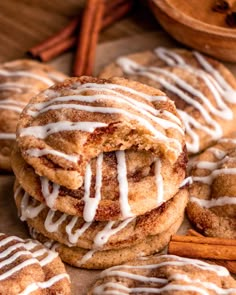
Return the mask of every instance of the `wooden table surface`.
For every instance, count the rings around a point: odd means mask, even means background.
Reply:
[[[23,57],[25,53],[29,48],[43,40],[61,28],[74,16],[81,10],[85,2],[84,0],[2,0],[0,4],[0,62]],[[145,4],[146,0],[141,3],[137,0],[135,0],[137,4],[136,9],[128,16],[107,29],[101,34],[99,42],[104,42],[118,39],[136,34],[147,32],[155,30],[160,30],[160,27],[150,12]]]

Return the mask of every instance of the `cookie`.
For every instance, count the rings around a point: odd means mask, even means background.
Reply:
[[[157,48],[152,51],[148,51],[134,54],[118,58],[115,62],[109,65],[101,72],[100,77],[104,78],[108,78],[112,76],[124,76],[130,79],[142,82],[162,90],[176,103],[177,110],[185,125],[186,133],[187,149],[190,154],[196,154],[208,147],[224,135],[228,134],[234,130],[235,126],[236,102],[236,82],[235,78],[224,65],[213,59],[206,57],[199,53],[181,49],[175,49]]]
[[[7,62],[0,65],[0,170],[11,171],[10,156],[13,145],[15,141],[16,135],[15,136],[17,121],[18,123],[19,116],[23,109],[32,97],[55,83],[56,82],[63,81],[66,77],[65,75],[55,70],[51,67],[40,63],[29,60],[17,60],[15,61]]]
[[[220,139],[217,144],[209,148],[195,159],[191,165],[189,174],[192,176],[193,182],[190,188],[190,200],[187,207],[187,213],[190,220],[204,235],[215,237],[236,238],[236,160],[236,133],[232,133],[231,136]]]
[[[89,161],[98,156],[98,168],[102,163],[102,152],[120,151],[130,149],[141,151],[149,151],[155,156],[167,158],[173,165],[184,150],[185,143],[183,125],[179,118],[173,102],[160,91],[140,83],[120,78],[115,78],[107,80],[89,77],[69,78],[63,83],[59,83],[34,97],[31,102],[24,110],[19,121],[17,132],[17,142],[23,157],[27,163],[33,167],[38,175],[46,177],[56,183],[71,189],[76,189],[82,186],[85,180],[89,182],[91,172]],[[118,157],[121,164],[124,159],[123,152],[119,152]]]
[[[24,240],[14,236],[10,236],[0,233],[0,294],[23,295],[31,294],[33,292],[36,294],[71,294],[70,285],[70,280],[69,276],[66,272],[65,268],[57,253],[47,249],[43,245],[36,241],[32,240]]]
[[[95,249],[104,250],[125,248],[139,243],[147,237],[160,234],[172,225],[175,221],[183,215],[188,199],[188,194],[187,189],[181,189],[172,199],[144,215],[129,218],[123,221],[93,222],[86,222],[81,218],[63,213],[59,211],[54,211],[50,209],[45,205],[30,197],[16,182],[15,187],[15,200],[21,220],[26,222],[34,229],[48,238],[69,246],[79,247],[87,249]]]
[[[84,181],[84,186],[76,190],[71,190],[67,188],[51,182],[45,177],[39,177],[31,166],[28,165],[22,157],[19,150],[16,146],[12,154],[12,166],[15,174],[19,182],[26,192],[41,203],[46,203],[46,205],[54,210],[58,210],[66,214],[79,216],[84,218],[88,222],[95,220],[99,221],[112,220],[123,220],[129,217],[143,214],[157,207],[162,203],[170,199],[177,193],[180,186],[185,177],[185,173],[187,161],[186,149],[180,156],[175,164],[171,166],[167,159],[157,159],[149,152],[141,152],[129,150],[104,153],[97,158],[92,160],[90,165],[92,174],[89,179],[88,175]],[[85,186],[90,195],[86,197]]]
[[[99,276],[95,284],[87,294],[92,295],[117,294],[121,295],[126,294],[169,294],[173,295],[180,294],[184,294],[189,295],[194,294],[198,295],[217,294],[236,294],[236,282],[230,275],[227,269],[223,267],[198,260],[185,258],[172,255],[163,255],[159,256],[152,256],[145,259],[137,259],[125,265],[120,265],[104,270]]]
[[[143,240],[139,243],[125,248],[118,249],[114,249],[102,251],[98,250],[87,250],[82,248],[76,247],[69,247],[65,245],[55,242],[46,238],[41,234],[37,233],[34,229],[31,228],[30,232],[32,236],[58,252],[62,260],[67,263],[73,266],[82,268],[91,269],[102,269],[123,263],[141,256],[151,255],[160,251],[167,245],[170,239],[171,235],[175,234],[180,226],[183,220],[183,214],[180,218],[179,216],[172,225],[167,229],[163,232],[157,235],[149,236]]]

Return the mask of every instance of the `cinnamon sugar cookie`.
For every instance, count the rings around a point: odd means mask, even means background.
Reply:
[[[11,171],[10,158],[10,154],[16,137],[15,132],[20,113],[32,97],[55,83],[55,82],[62,81],[67,77],[65,75],[53,69],[52,67],[29,60],[15,60],[17,61],[7,62],[1,65],[0,66],[0,170],[6,170]]]
[[[121,295],[132,294],[169,294],[173,295],[182,294],[190,295],[194,294],[197,295],[236,294],[236,282],[230,275],[227,269],[221,266],[210,264],[199,260],[180,257],[172,255],[163,255],[159,256],[152,256],[145,259],[137,259],[125,265],[120,265],[104,270],[99,276],[95,284],[87,294],[90,295],[106,295],[117,294]]]
[[[236,133],[232,133],[229,137],[220,139],[217,144],[210,148],[209,148],[195,159],[191,166],[189,174],[193,177],[193,183],[190,187],[190,199],[187,208],[188,217],[195,226],[207,236],[231,238],[236,238],[236,156]]]
[[[236,101],[236,82],[235,78],[224,65],[199,53],[180,49],[176,49],[156,48],[155,50],[138,53],[118,58],[115,62],[107,66],[99,75],[103,78],[108,78],[112,76],[124,76],[141,82],[164,91],[170,98],[174,100],[180,116],[185,124],[186,134],[187,148],[190,154],[198,153],[214,143],[219,138],[232,132],[235,127]]]
[[[83,248],[77,247],[69,247],[63,244],[58,243],[53,241],[46,238],[41,234],[38,233],[33,229],[30,230],[32,236],[59,253],[60,256],[63,261],[73,266],[90,269],[102,269],[123,263],[141,256],[146,256],[161,251],[168,243],[170,239],[171,235],[175,234],[180,226],[183,220],[183,216],[177,218],[172,225],[163,232],[157,235],[149,236],[144,239],[138,243],[125,248],[105,250],[103,251],[93,249],[89,250]]]
[[[44,176],[56,183],[71,189],[76,189],[82,186],[84,179],[90,177],[91,171],[88,162],[98,156],[97,166],[101,165],[102,159],[102,152],[119,151],[130,149],[141,151],[150,151],[153,155],[167,158],[171,164],[175,163],[183,151],[185,143],[183,125],[179,118],[173,102],[160,91],[140,83],[120,78],[115,78],[107,80],[89,77],[81,77],[79,78],[71,78],[62,83],[56,85],[34,97],[29,105],[25,108],[18,125],[17,136],[18,144],[25,161],[32,166],[37,174]],[[118,157],[122,163],[124,156],[120,151]]]
[[[4,234],[0,234],[0,294],[13,295],[42,294],[71,294],[70,287],[70,281],[69,276],[66,272],[65,268],[57,253],[49,250],[37,241],[31,240],[24,240],[14,236],[9,236]]]
[[[172,199],[146,214],[135,217],[131,217],[122,221],[92,222],[86,222],[81,218],[63,213],[59,211],[54,211],[50,209],[45,205],[30,197],[16,182],[15,187],[15,199],[21,221],[26,221],[31,227],[48,238],[69,246],[80,247],[87,249],[97,249],[101,250],[118,249],[131,246],[139,243],[147,237],[160,234],[168,228],[178,219],[183,215],[188,198],[188,193],[186,189],[181,189]]]
[[[100,154],[97,158],[92,160],[89,166],[92,174],[85,177],[83,186],[76,190],[71,190],[65,187],[57,185],[45,177],[39,177],[35,172],[33,168],[27,164],[21,156],[19,150],[16,145],[12,155],[12,164],[14,172],[19,182],[26,192],[41,203],[45,203],[49,207],[70,215],[74,215],[82,217],[88,222],[95,220],[123,220],[129,217],[143,214],[159,206],[161,203],[170,199],[177,193],[180,186],[185,177],[185,172],[187,161],[186,154],[186,150],[182,153],[174,165],[170,165],[169,161],[165,159],[157,159],[149,152],[139,152],[130,150],[107,153]],[[90,194],[86,197],[85,187]],[[96,189],[97,186],[100,190],[100,195]]]

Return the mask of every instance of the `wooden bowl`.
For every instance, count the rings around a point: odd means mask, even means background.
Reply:
[[[226,13],[224,14],[213,12],[211,8],[215,0],[206,0],[202,1],[196,0],[149,0],[150,6],[156,18],[166,31],[175,39],[182,43],[207,54],[225,61],[236,62],[236,29],[228,28],[225,22]]]

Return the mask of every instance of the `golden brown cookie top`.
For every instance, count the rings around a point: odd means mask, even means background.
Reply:
[[[71,78],[62,83],[56,85],[34,97],[24,111],[18,125],[17,135],[19,147],[25,160],[34,167],[36,173],[47,177],[51,180],[72,189],[76,189],[82,185],[85,174],[89,172],[86,167],[89,160],[96,157],[103,152],[132,149],[140,151],[149,151],[156,156],[168,158],[173,164],[182,152],[184,145],[184,130],[173,103],[160,91],[136,82],[120,78],[114,78],[107,80],[89,77]]]
[[[116,266],[105,270],[100,274],[96,283],[88,293],[88,295],[119,294],[173,294],[197,294],[201,295],[214,294],[236,294],[236,282],[230,275],[227,269],[221,266],[210,264],[199,260],[180,257],[172,255],[162,255],[160,256],[152,256],[141,259],[137,259],[125,265]]]
[[[195,159],[191,164],[189,174],[192,176],[193,182],[190,188],[190,200],[187,211],[190,219],[205,235],[232,238],[236,238],[236,154],[236,133],[230,134],[230,136],[220,139],[217,144],[209,148]]]
[[[69,276],[66,272],[63,264],[58,256],[58,254],[46,248],[38,242],[33,240],[24,240],[14,236],[9,236],[4,234],[0,234],[0,294],[25,295],[30,294],[34,291],[37,291],[37,294],[70,294],[70,281]]]
[[[16,146],[12,154],[12,164],[14,172],[21,185],[27,193],[42,203],[46,203],[48,207],[61,211],[68,214],[82,217],[88,222],[95,220],[103,221],[106,220],[123,220],[129,217],[143,214],[155,208],[175,195],[185,177],[185,173],[187,161],[186,154],[186,149],[172,166],[167,159],[155,158],[150,152],[127,150],[100,154],[97,158],[91,160],[87,166],[83,187],[73,190],[52,182],[46,177],[39,177],[34,170],[22,157],[19,150]]]
[[[155,50],[138,53],[118,58],[115,62],[109,65],[101,72],[100,76],[105,78],[113,76],[124,76],[130,79],[136,80],[164,91],[170,98],[174,100],[178,111],[186,127],[186,138],[188,151],[192,154],[197,153],[209,146],[222,136],[234,130],[234,119],[236,111],[236,82],[234,77],[224,65],[199,53],[180,49],[155,48]]]
[[[7,62],[0,65],[0,169],[7,170],[11,170],[10,161],[10,153],[16,136],[15,135],[16,127],[19,117],[19,116],[23,109],[32,97],[55,83],[55,82],[62,81],[67,77],[65,75],[57,71],[52,67],[36,62],[29,60],[17,60],[15,61]]]

